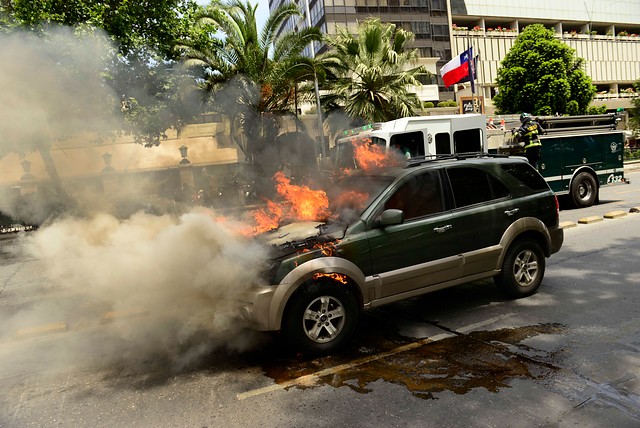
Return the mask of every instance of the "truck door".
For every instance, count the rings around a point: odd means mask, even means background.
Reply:
[[[424,131],[426,135],[425,144],[425,154],[430,155],[441,155],[454,153],[454,149],[451,134],[451,126],[449,121],[434,121],[429,123]]]

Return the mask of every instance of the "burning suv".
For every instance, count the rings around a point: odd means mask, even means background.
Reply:
[[[328,194],[332,215],[330,221],[293,223],[263,234],[259,237],[271,246],[273,257],[263,285],[255,286],[241,301],[241,312],[254,328],[263,331],[279,331],[294,349],[306,354],[319,355],[331,353],[349,341],[354,333],[360,311],[483,278],[493,277],[497,286],[510,297],[517,298],[534,294],[540,285],[545,271],[545,258],[558,251],[563,243],[563,231],[559,226],[558,205],[556,197],[540,174],[523,159],[482,155],[410,162],[405,166],[354,172],[338,182]]]

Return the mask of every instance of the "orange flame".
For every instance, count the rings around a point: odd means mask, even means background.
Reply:
[[[320,278],[329,278],[337,282],[339,282],[345,285],[347,285],[347,277],[344,275],[337,273],[332,273],[328,274],[322,273],[316,273],[313,275],[313,279],[316,280]]]
[[[290,179],[285,176],[283,172],[279,171],[274,176],[277,192],[291,205],[289,214],[289,218],[301,220],[324,220],[329,214],[329,202],[326,192],[322,190],[314,190],[304,185],[300,186],[291,184]]]
[[[314,190],[304,185],[295,185],[291,184],[291,180],[285,176],[283,172],[279,171],[273,177],[276,184],[276,189],[278,193],[284,200],[282,205],[267,199],[267,207],[251,212],[255,222],[254,234],[258,234],[264,232],[277,228],[283,220],[299,220],[318,221],[325,220],[329,215],[329,202],[326,192],[322,190]]]
[[[397,157],[393,156],[392,152],[387,152],[384,146],[376,144],[371,144],[371,138],[359,139],[354,138],[350,141],[353,145],[353,156],[360,168],[365,169],[380,168],[380,167],[397,165],[398,161]]]

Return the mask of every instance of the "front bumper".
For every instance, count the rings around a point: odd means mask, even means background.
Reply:
[[[269,321],[274,293],[277,287],[275,286],[253,286],[238,299],[238,310],[244,321],[248,323],[250,328],[260,331],[267,331],[280,329],[273,325]]]

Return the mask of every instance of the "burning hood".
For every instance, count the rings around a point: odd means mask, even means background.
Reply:
[[[327,223],[310,221],[290,223],[282,226],[277,229],[259,235],[258,239],[264,243],[271,246],[275,251],[280,256],[306,248],[310,248],[319,243],[329,242],[341,239],[345,236],[346,225],[335,222]]]

